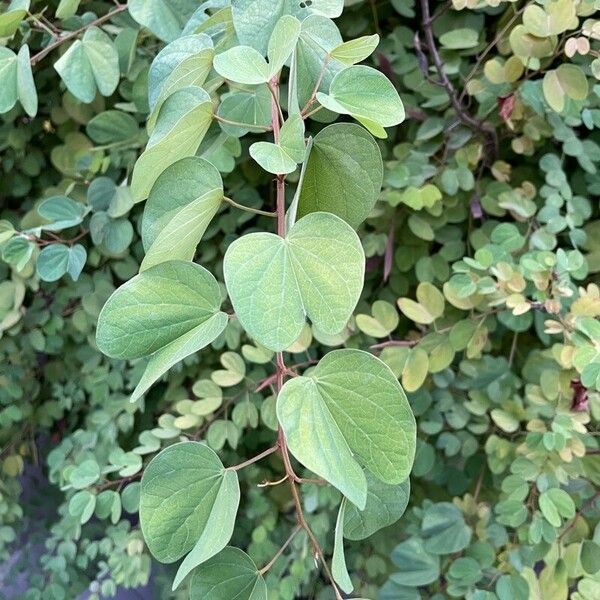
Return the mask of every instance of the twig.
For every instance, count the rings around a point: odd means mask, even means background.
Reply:
[[[264,567],[259,570],[260,574],[263,575],[270,569],[287,548],[299,531],[302,529],[300,525],[297,525],[292,532],[288,538],[274,556]]]
[[[237,471],[251,465],[274,453],[279,449],[279,445],[275,443],[275,445],[271,447],[257,455],[239,464],[228,468],[234,471]]]
[[[89,23],[84,26],[61,37],[31,57],[30,62],[31,65],[35,65],[48,54],[63,43],[78,36],[80,34],[86,31],[89,27],[97,26],[101,24],[127,9],[127,5],[123,5],[119,4],[115,9]]]
[[[232,199],[228,197],[224,196],[222,200],[234,207],[242,210],[248,212],[264,216],[275,218],[277,217],[277,214],[273,212],[265,211],[242,205],[236,202]]]
[[[494,156],[498,154],[499,146],[497,135],[495,129],[492,124],[477,119],[468,113],[456,94],[455,90],[445,71],[443,62],[438,51],[435,40],[432,27],[432,21],[430,13],[429,0],[420,0],[421,9],[423,20],[423,28],[426,42],[430,56],[433,61],[440,80],[440,83],[444,88],[457,115],[461,122],[472,129],[480,132],[487,137],[494,150]]]

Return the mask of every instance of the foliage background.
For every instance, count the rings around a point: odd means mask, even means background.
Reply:
[[[600,596],[599,493],[600,290],[595,282],[600,268],[599,174],[599,73],[597,2],[572,0],[537,2],[481,0],[349,2],[337,24],[344,39],[379,32],[382,41],[369,61],[393,81],[405,104],[408,119],[379,143],[385,161],[384,188],[374,211],[359,231],[368,259],[365,290],[355,315],[343,334],[334,338],[308,328],[291,355],[300,370],[335,346],[370,348],[391,366],[402,382],[417,418],[419,440],[407,511],[400,521],[365,541],[347,543],[347,560],[358,595],[371,598],[572,599],[597,600]],[[251,344],[234,319],[209,352],[185,360],[140,402],[128,403],[145,365],[105,359],[95,347],[94,332],[100,308],[113,290],[136,273],[143,256],[139,233],[141,206],[133,204],[126,184],[136,158],[145,144],[148,65],[165,42],[110,1],[4,2],[0,19],[1,50],[31,48],[38,109],[29,86],[18,92],[20,100],[12,107],[7,53],[0,53],[1,245],[0,284],[0,553],[5,560],[19,547],[23,558],[11,568],[27,578],[27,598],[74,598],[87,589],[96,597],[112,597],[117,588],[144,585],[152,572],[156,597],[168,598],[172,571],[152,561],[138,529],[137,506],[142,468],[158,450],[180,437],[205,441],[233,463],[242,461],[273,438],[272,354]],[[260,564],[266,564],[286,538],[292,516],[287,488],[256,486],[279,471],[274,459],[240,472],[246,496],[233,540]],[[45,50],[57,34],[79,38],[92,22],[114,12],[101,24],[118,52],[120,75],[116,92],[84,104],[67,91],[54,66],[68,44]],[[246,138],[241,142],[214,126],[199,152],[219,165],[229,196],[254,207],[272,207],[272,179],[249,158]],[[332,594],[315,569],[306,538],[298,537],[266,577],[272,599],[329,598]],[[222,279],[222,256],[229,242],[262,219],[226,208],[213,220],[196,260]],[[339,493],[308,484],[303,498],[312,526],[330,551]],[[64,193],[86,208],[80,223],[42,230],[41,199]],[[40,258],[42,249],[58,245],[75,250],[68,272],[55,272]],[[204,2],[199,22],[227,3]],[[23,494],[23,481],[40,472],[32,493]],[[200,2],[181,2],[181,14],[191,14]]]

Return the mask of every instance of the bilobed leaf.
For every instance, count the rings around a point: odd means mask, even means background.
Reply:
[[[440,574],[440,561],[439,556],[435,556],[427,552],[424,546],[423,540],[417,537],[412,537],[398,545],[392,552],[391,559],[395,565],[399,567],[400,572],[392,575],[392,580],[398,584],[412,587],[423,586],[432,583],[437,580]]]
[[[357,234],[338,217],[328,213],[314,213],[299,220],[283,238],[271,233],[253,233],[242,236],[228,247],[224,260],[224,273],[226,285],[238,319],[249,335],[264,346],[275,351],[281,351],[290,346],[299,337],[307,317],[325,333],[334,334],[340,332],[346,324],[357,302],[362,289],[364,272],[364,253]]]
[[[306,167],[304,179],[298,205],[298,217],[317,211],[328,211],[340,217],[355,229],[369,215],[379,195],[383,179],[383,163],[380,150],[372,136],[359,125],[347,123],[341,123],[327,126],[315,136]]]
[[[171,94],[178,89],[190,86],[202,86],[211,70],[214,53],[213,42],[207,34],[198,34],[179,38],[169,44],[161,50],[153,61],[148,76],[148,88],[149,104],[152,111],[156,108]]]
[[[287,174],[294,171],[298,163],[303,161],[305,152],[304,131],[304,122],[300,116],[296,115],[289,118],[281,127],[281,135],[279,143],[275,144],[270,142],[256,142],[249,147],[250,154],[259,165],[268,172],[275,174]]]
[[[99,349],[109,356],[119,358],[136,358],[151,356],[147,369],[133,395],[134,401],[151,386],[153,382],[177,362],[212,342],[226,326],[227,316],[219,310],[221,299],[219,285],[213,276],[205,269],[193,263],[182,261],[170,261],[155,266],[136,276],[113,293],[104,306],[99,317],[96,337]]]
[[[301,29],[301,24],[299,20],[293,16],[289,15],[283,15],[277,22],[269,40],[267,52],[271,77],[275,76],[282,68],[292,53],[296,45]]]
[[[209,94],[200,87],[191,86],[177,91],[170,95],[161,106],[155,127],[145,150],[139,158],[134,167],[131,186],[133,196],[138,201],[147,198],[154,183],[160,174],[169,166],[182,158],[195,154],[212,121],[212,103]]]
[[[347,594],[353,591],[354,587],[348,573],[343,546],[344,542],[344,525],[345,513],[347,506],[347,502],[346,498],[342,498],[335,527],[334,542],[334,547],[331,566],[332,570],[332,574],[336,582],[343,591]]]
[[[365,510],[367,499],[367,481],[361,465],[382,481],[389,484],[396,484],[405,480],[411,469],[415,451],[416,428],[414,418],[405,395],[397,380],[387,365],[369,353],[358,350],[346,349],[333,351],[326,355],[309,375],[297,377],[287,382],[282,389],[277,400],[277,414],[291,452],[305,467],[323,477],[338,489],[361,510]]]
[[[98,91],[104,96],[110,96],[115,90],[118,84],[120,72],[119,67],[118,54],[109,36],[97,27],[91,27],[86,30],[81,40],[76,40],[54,65],[54,67],[61,77],[68,89],[76,98],[85,103],[92,103]]]
[[[251,131],[260,132],[271,125],[271,94],[267,86],[263,84],[249,90],[234,91],[223,94],[217,112],[218,116],[233,122],[246,124],[246,127],[238,126],[223,122],[219,123],[224,132],[231,136],[240,137]]]
[[[253,47],[262,54],[266,53],[269,40],[280,18],[286,15],[292,15],[301,21],[312,15],[321,15],[325,17],[336,18],[342,13],[344,0],[311,0],[311,2],[290,2],[286,0],[231,0],[233,21],[237,36],[241,44]]]
[[[80,224],[87,213],[87,209],[84,205],[65,196],[53,196],[42,201],[38,206],[37,211],[41,217],[51,222],[43,225],[42,228],[48,231],[59,231]]]
[[[360,510],[352,504],[346,507],[344,518],[344,537],[353,540],[367,539],[377,531],[394,523],[403,515],[408,504],[410,493],[410,483],[408,478],[400,484],[391,485],[381,482],[367,471],[367,501],[364,510]]]
[[[42,280],[51,282],[60,279],[66,273],[69,259],[69,249],[66,245],[60,244],[54,244],[44,247],[38,257],[36,267],[38,275]]]
[[[451,554],[462,550],[468,546],[471,538],[472,532],[470,527],[466,525],[462,513],[454,504],[447,502],[440,502],[430,506],[424,511],[421,532],[422,537],[425,538],[424,547],[427,552],[437,555]]]
[[[142,225],[142,239],[146,254],[139,271],[143,271],[159,263],[174,259],[191,260],[195,253],[196,247],[210,222],[218,210],[223,198],[223,183],[219,172],[210,162],[198,157],[188,157],[178,161],[167,168],[158,178],[151,191],[146,203]]]
[[[0,46],[0,114],[5,113],[12,109],[16,103],[18,98],[17,85],[17,57],[11,49]]]
[[[390,81],[379,71],[370,67],[358,65],[350,67],[339,72],[332,80],[328,94],[317,92],[317,99],[325,108],[341,114],[349,114],[361,123],[374,135],[381,138],[388,137],[383,127],[390,127],[401,123],[405,117],[404,107],[398,93]]]
[[[143,535],[150,551],[158,561],[172,563],[190,552],[177,573],[174,583],[174,589],[192,569],[217,554],[224,548],[231,537],[240,500],[239,482],[235,471],[225,469],[215,452],[205,445],[197,442],[181,442],[168,447],[157,455],[146,468],[141,480],[140,513],[140,522]]]
[[[380,40],[379,35],[375,34],[368,36],[364,36],[343,43],[334,48],[330,53],[331,57],[347,65],[352,65],[361,62],[371,55],[378,45]]]
[[[179,37],[185,25],[198,7],[198,0],[128,0],[128,10],[135,21],[148,29],[163,41],[169,42]]]
[[[267,588],[263,578],[251,558],[240,549],[232,547],[226,547],[218,554],[209,560],[196,570],[191,580],[190,587],[190,600],[220,600],[232,598],[239,600],[267,600]]]
[[[30,4],[30,0],[11,0],[5,12],[0,15],[0,38],[4,38],[11,37],[17,30],[21,22],[27,14]]]
[[[589,89],[587,78],[579,66],[571,64],[561,64],[557,69],[549,71],[544,75],[543,84],[543,89],[545,98],[551,108],[557,112],[561,112],[564,109],[566,97],[575,100],[583,100],[587,97]]]
[[[81,0],[60,0],[60,1],[55,13],[56,17],[61,20],[68,19],[76,14],[78,8]]]

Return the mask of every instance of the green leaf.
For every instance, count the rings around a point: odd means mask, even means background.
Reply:
[[[69,483],[76,489],[83,489],[93,484],[99,480],[100,476],[100,468],[96,460],[90,459],[84,461],[75,467],[69,474]]]
[[[69,502],[68,507],[69,514],[74,517],[78,517],[81,524],[85,523],[92,517],[96,504],[96,496],[87,490],[82,490],[73,495]]]
[[[81,0],[60,0],[59,4],[56,10],[55,14],[58,19],[64,20],[73,17],[76,13],[79,7]]]
[[[35,245],[30,241],[22,237],[13,237],[2,245],[2,259],[9,264],[14,265],[17,271],[21,271],[28,262],[32,255]]]
[[[140,129],[136,120],[132,115],[118,110],[107,110],[96,115],[86,124],[86,133],[96,144],[109,144],[129,140],[138,135]]]
[[[132,179],[131,188],[134,198],[139,201],[147,198],[154,183],[158,177],[167,167],[181,159],[195,154],[212,121],[212,103],[207,92],[197,87],[187,87],[175,92],[167,98],[160,108],[155,128],[150,137],[147,147],[135,164]]]
[[[203,34],[180,37],[161,50],[152,62],[148,76],[148,99],[151,110],[156,110],[169,95],[178,90],[190,86],[202,86],[211,70],[214,53],[213,43],[210,36]]]
[[[294,50],[300,34],[301,24],[299,20],[293,16],[289,15],[284,15],[277,21],[269,40],[267,52],[271,78],[275,76],[282,68]]]
[[[179,37],[184,27],[198,6],[197,0],[128,0],[128,10],[135,21],[148,29],[163,41],[169,42]]]
[[[561,64],[557,69],[549,71],[544,75],[543,84],[543,90],[545,98],[549,106],[556,112],[562,112],[564,108],[566,97],[575,100],[583,100],[587,97],[589,89],[587,78],[581,68],[572,64]]]
[[[596,574],[600,569],[600,545],[591,540],[585,540],[582,542],[580,558],[582,568],[587,573],[591,575]]]
[[[64,274],[68,272],[74,282],[77,280],[85,264],[87,256],[86,250],[82,245],[78,244],[71,247],[61,244],[52,244],[43,248],[38,257],[36,266],[38,275],[42,280],[50,282],[60,279]]]
[[[442,502],[431,505],[424,511],[421,532],[422,537],[425,538],[424,549],[431,554],[443,555],[461,551],[468,546],[472,533],[470,528],[466,525],[463,515],[455,505],[448,502]]]
[[[343,541],[345,512],[347,504],[346,498],[342,498],[336,523],[334,539],[334,547],[331,566],[333,578],[342,590],[347,594],[353,591],[354,587],[348,573],[343,546],[344,540]]]
[[[142,240],[146,251],[146,255],[140,267],[141,272],[159,263],[174,259],[191,260],[195,254],[196,248],[210,222],[218,210],[223,198],[223,183],[219,172],[210,162],[198,157],[186,157],[168,167],[157,179],[146,202],[142,224]]]
[[[575,513],[575,505],[572,499],[567,492],[558,488],[552,488],[540,494],[539,501],[539,506],[543,515],[549,523],[555,527],[560,527],[562,522],[561,517],[566,519],[574,517]]]
[[[324,107],[337,113],[351,115],[377,137],[383,138],[388,137],[383,127],[390,127],[401,123],[405,117],[404,108],[397,91],[389,80],[380,71],[366,66],[352,66],[336,74],[331,83],[328,94],[317,92],[317,99]]]
[[[7,38],[12,36],[17,30],[20,24],[27,14],[30,6],[30,0],[12,0],[8,6],[6,12],[0,14],[0,38]]]
[[[344,536],[351,540],[361,540],[369,537],[379,530],[396,522],[404,513],[408,504],[410,493],[410,482],[408,478],[399,485],[390,485],[380,481],[367,472],[367,499],[365,507],[362,511],[352,504],[346,507],[344,519]]]
[[[11,49],[0,46],[0,114],[5,113],[12,109],[16,103],[18,98],[17,85],[17,57]]]
[[[292,116],[281,126],[281,135],[279,144],[267,142],[256,142],[249,147],[250,154],[259,165],[268,172],[275,174],[287,174],[292,172],[296,169],[297,163],[303,162],[306,149],[304,141],[304,122],[300,116]]]
[[[118,58],[118,54],[109,36],[97,27],[91,27],[86,30],[81,40],[76,40],[54,65],[54,67],[61,77],[68,89],[76,98],[85,103],[92,103],[98,91],[104,96],[110,96],[115,90],[118,84],[120,75]]]
[[[218,123],[224,132],[235,137],[240,137],[249,132],[260,132],[271,125],[271,93],[266,85],[260,85],[251,90],[233,91],[222,95],[220,104],[217,111],[218,116],[227,120],[248,125],[243,127],[223,122]]]
[[[190,584],[190,600],[221,600],[228,598],[239,600],[267,600],[267,588],[263,578],[251,558],[239,548],[227,547],[217,555],[212,558],[195,571]]]
[[[479,32],[470,28],[458,28],[451,31],[446,32],[441,35],[439,39],[441,44],[446,48],[453,50],[469,49],[477,47],[479,43]]]
[[[59,231],[80,224],[87,213],[87,209],[84,205],[65,196],[53,196],[42,201],[37,207],[37,211],[42,218],[51,222],[46,224],[42,225],[43,229],[49,231]]]
[[[392,551],[391,558],[394,564],[400,568],[400,572],[393,574],[391,578],[396,584],[414,587],[427,585],[436,581],[440,574],[440,560],[438,556],[434,556],[425,550],[423,540],[413,537],[400,544]]]
[[[285,434],[290,451],[307,468],[328,480],[361,510],[365,510],[367,498],[367,482],[361,464],[381,481],[391,484],[399,483],[407,478],[414,458],[416,430],[414,418],[402,388],[387,365],[369,353],[357,350],[346,349],[329,352],[309,375],[295,378],[286,383],[279,395],[277,403],[277,415]]]
[[[368,36],[364,36],[342,43],[329,52],[330,56],[334,59],[336,59],[345,64],[352,65],[361,62],[370,56],[377,47],[379,43],[380,39],[379,35],[375,34]]]
[[[371,135],[358,125],[345,123],[327,126],[315,136],[307,164],[298,206],[298,218],[316,211],[327,211],[339,216],[354,228],[367,218],[379,196],[383,178],[383,164],[379,147]]]
[[[350,317],[362,290],[364,270],[364,254],[357,234],[338,217],[328,213],[313,213],[298,221],[284,238],[270,233],[251,233],[236,240],[228,247],[224,260],[224,275],[227,288],[238,319],[248,334],[265,347],[275,351],[285,350],[299,337],[307,317],[325,333],[334,334],[342,330]]]
[[[203,444],[196,442],[181,442],[164,449],[147,466],[141,479],[140,520],[142,532],[152,555],[161,562],[172,563],[189,553],[177,572],[173,585],[174,590],[190,571],[222,550],[231,537],[240,500],[238,477],[235,471],[225,469],[215,452]]]
[[[285,0],[231,0],[233,22],[240,44],[251,46],[262,54],[266,53],[269,41],[274,30],[281,17],[290,14],[302,21],[311,15],[321,15],[326,17],[335,18],[342,14],[344,0],[311,0],[311,2],[289,2]]]
[[[37,113],[38,105],[38,98],[31,67],[30,60],[30,53],[28,45],[24,44],[19,50],[17,57],[17,92],[18,98],[24,110],[30,117],[34,117]]]
[[[109,357],[134,359],[150,355],[198,329],[202,329],[209,320],[220,315],[221,296],[218,284],[212,275],[201,266],[183,261],[171,261],[158,265],[136,276],[113,293],[104,306],[98,319],[97,342],[99,349]]]
[[[214,69],[224,78],[238,83],[251,85],[265,83],[270,79],[270,71],[269,66],[263,56],[256,50],[249,46],[234,46],[223,53],[216,55],[214,59]]]

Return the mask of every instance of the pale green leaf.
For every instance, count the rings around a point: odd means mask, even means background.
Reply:
[[[307,164],[298,206],[298,217],[317,211],[327,211],[337,215],[355,228],[369,215],[380,193],[383,177],[383,164],[380,150],[372,136],[359,125],[347,123],[341,123],[327,126],[315,136]]]
[[[168,563],[174,562],[189,552],[191,557],[182,564],[174,582],[174,588],[195,567],[221,551],[226,545],[232,534],[240,498],[239,484],[236,472],[224,468],[216,453],[204,444],[196,442],[181,442],[168,447],[157,455],[146,468],[142,477],[139,514],[142,533],[150,551],[157,560]]]
[[[116,290],[103,307],[98,319],[97,342],[99,349],[109,356],[116,358],[138,358],[153,354],[205,324],[212,317],[218,314],[221,301],[220,289],[216,280],[207,270],[196,264],[182,261],[172,261],[157,265],[138,275]]]
[[[216,114],[224,119],[238,123],[242,123],[247,126],[238,126],[223,122],[219,123],[224,132],[235,137],[240,137],[249,132],[262,132],[271,125],[271,94],[267,86],[263,84],[256,87],[251,90],[234,91],[223,94]]]
[[[251,558],[239,548],[227,547],[217,555],[212,558],[195,571],[190,584],[190,600],[222,600],[226,599],[245,600],[267,600],[267,588],[263,578]]]
[[[414,460],[416,431],[414,418],[403,390],[387,365],[369,353],[358,350],[334,350],[323,358],[309,376],[297,377],[285,383],[277,402],[277,414],[291,452],[304,466],[327,480],[338,489],[361,510],[365,510],[367,498],[367,481],[361,465],[368,469],[377,479],[390,484],[399,483],[407,478]]]
[[[345,513],[347,505],[347,498],[342,498],[336,522],[334,537],[334,547],[331,566],[333,577],[340,588],[347,594],[351,593],[354,588],[347,569],[343,544],[344,544],[344,527]]]
[[[175,259],[192,260],[198,244],[212,219],[218,210],[223,197],[223,186],[220,174],[214,166],[204,159],[197,157],[186,157],[168,167],[158,178],[151,191],[146,203],[142,223],[142,240],[146,251],[146,255],[140,267],[141,272],[159,263]]]
[[[329,52],[331,57],[338,60],[344,64],[351,65],[361,62],[371,55],[379,43],[380,39],[379,35],[376,34],[368,36],[364,36],[342,43]]]
[[[7,112],[13,108],[18,99],[17,84],[17,57],[11,49],[0,46],[0,114]]]
[[[30,0],[12,0],[4,13],[0,14],[0,38],[12,37],[19,27],[20,24],[26,16],[30,6]]]
[[[270,71],[269,66],[263,56],[253,48],[249,46],[235,46],[214,57],[214,68],[221,76],[228,80],[243,84],[259,84],[267,82],[270,78]]]
[[[139,127],[137,122],[133,116],[127,113],[116,110],[107,110],[96,115],[86,124],[86,133],[93,141],[99,144],[108,144],[116,142],[124,141],[134,138],[139,132]]]
[[[363,285],[364,265],[364,253],[357,234],[338,217],[328,213],[314,213],[299,220],[291,229],[285,239],[270,233],[251,233],[240,238],[230,245],[224,258],[224,273],[226,285],[239,321],[251,337],[271,350],[280,351],[290,346],[299,337],[307,317],[324,332],[331,334],[339,333],[346,324],[357,302]]]
[[[566,97],[575,100],[583,100],[587,97],[589,89],[587,78],[581,68],[572,64],[562,64],[557,69],[548,71],[544,76],[543,83],[543,90],[545,98],[551,108],[556,112],[560,112],[564,109]]]
[[[269,60],[270,78],[274,77],[282,68],[292,53],[295,47],[300,34],[301,26],[300,21],[292,15],[283,15],[277,22],[269,40],[267,55]]]
[[[198,0],[128,0],[128,10],[134,20],[149,30],[162,40],[169,42],[179,37],[185,25],[198,7]]]
[[[28,45],[24,44],[20,49],[17,56],[17,94],[20,102],[24,110],[30,117],[34,117],[37,113],[38,105],[38,97],[32,73],[30,61],[30,53]]]
[[[182,158],[195,154],[212,121],[212,103],[208,94],[202,88],[191,86],[177,91],[167,98],[160,108],[156,124],[145,150],[136,162],[133,173],[131,186],[132,194],[137,201],[147,198],[154,183],[160,174],[169,166]]]
[[[332,80],[328,94],[317,92],[317,99],[325,108],[341,114],[349,114],[359,121],[377,137],[388,137],[382,128],[396,125],[402,122],[405,117],[404,107],[398,93],[390,81],[380,71],[366,66],[352,66],[338,73]]]

